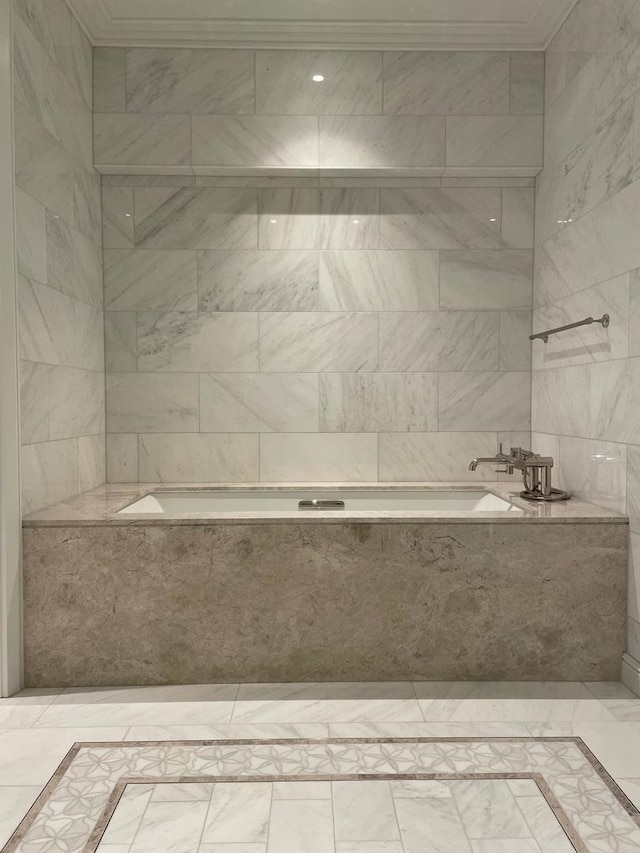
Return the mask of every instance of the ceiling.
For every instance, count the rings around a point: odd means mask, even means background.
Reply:
[[[150,45],[287,48],[414,49],[544,49],[577,0],[67,0],[95,45]]]

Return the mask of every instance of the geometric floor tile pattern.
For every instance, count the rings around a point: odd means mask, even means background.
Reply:
[[[74,745],[4,849],[8,853],[95,853],[356,853],[568,853],[625,853],[640,850],[640,814],[579,738],[468,738],[168,741],[104,743],[79,743]]]

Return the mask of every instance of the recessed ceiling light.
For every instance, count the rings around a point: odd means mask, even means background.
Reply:
[[[322,82],[326,79],[323,75],[319,74],[315,74],[314,76],[313,74],[312,80],[315,82]]]
[[[360,222],[360,220],[359,219],[355,219],[351,222],[353,222],[353,224],[359,224]]]
[[[497,219],[496,218],[492,218],[491,217],[490,222],[492,222],[492,223],[497,221]]]
[[[270,222],[271,224],[275,224],[277,223],[277,219],[271,219]]]

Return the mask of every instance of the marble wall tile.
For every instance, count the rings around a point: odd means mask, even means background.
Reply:
[[[254,112],[254,53],[247,50],[199,49],[197,50],[169,48],[131,48],[126,51],[126,111],[130,113],[195,114],[245,114]]]
[[[527,114],[542,115],[544,111],[544,94],[545,54],[541,52],[532,52],[520,51],[510,53],[510,113],[517,115],[523,115]]]
[[[630,273],[629,280],[630,293],[629,316],[629,355],[633,356],[640,355],[640,270],[635,270]]]
[[[261,370],[267,372],[370,372],[378,369],[378,319],[376,315],[363,313],[265,313],[260,316],[260,358]]]
[[[16,187],[15,196],[15,216],[17,269],[21,274],[43,283],[47,283],[47,237],[45,227],[45,208],[37,201]]]
[[[322,116],[319,121],[319,165],[326,168],[348,167],[352,168],[375,167],[443,167],[445,163],[445,132],[444,119],[439,116],[405,116],[401,117],[379,116],[371,117],[351,116],[347,117],[333,116]]]
[[[47,441],[49,437],[49,406],[48,379],[50,369],[48,365],[21,361],[19,373],[20,385],[20,427],[21,441],[22,445]]]
[[[197,311],[197,253],[193,251],[104,250],[105,309],[119,311],[146,310],[165,311]]]
[[[462,52],[441,51],[413,52],[384,52],[384,113],[392,115],[484,115],[509,113],[509,57],[506,53],[477,51]]]
[[[73,219],[71,223],[76,230],[94,243],[100,249],[102,242],[101,180],[100,176],[92,167],[88,168],[79,163],[73,171]]]
[[[414,372],[481,370],[496,370],[498,366],[498,314],[493,312],[461,312],[446,311],[438,312],[387,313],[380,315],[380,371]]]
[[[191,482],[232,483],[257,482],[259,478],[259,441],[257,435],[221,434],[152,435],[139,435],[139,475],[142,482]]]
[[[191,123],[188,116],[176,115],[151,115],[95,112],[94,117],[94,154],[96,164],[105,165],[149,166],[154,165],[171,167],[188,165],[191,161]]]
[[[379,190],[375,188],[324,188],[319,191],[319,248],[324,249],[359,250],[377,249],[379,244]]]
[[[47,98],[47,89],[45,81],[45,70],[50,66],[50,60],[42,47],[31,31],[17,14],[12,23],[13,69],[14,101],[28,111],[31,116],[50,132],[54,132],[55,128],[50,112],[51,108]]]
[[[103,280],[101,247],[61,220],[47,212],[45,219],[46,225],[46,263],[47,269],[46,284],[74,298],[100,308],[103,304]]]
[[[198,376],[191,374],[177,374],[113,373],[106,376],[106,407],[107,433],[158,432],[197,432],[199,427],[199,401]]]
[[[382,251],[332,252],[325,251],[320,254],[320,303],[323,310],[360,311],[414,311],[436,310],[439,306],[439,257],[437,252],[421,251]]]
[[[630,444],[627,448],[627,502],[626,511],[629,517],[629,521],[631,530],[636,533],[640,533],[640,446]]]
[[[378,479],[378,461],[377,436],[373,434],[261,434],[260,439],[260,482],[370,482]]]
[[[271,167],[275,166],[288,167],[296,166],[309,167],[318,166],[318,119],[311,116],[201,116],[196,115],[192,117],[193,166],[217,165]]]
[[[561,435],[587,436],[591,435],[591,385],[591,373],[592,365],[583,365],[532,372],[532,429],[537,432]]]
[[[362,114],[377,115],[382,112],[382,56],[381,52],[355,51],[271,50],[256,52],[256,110],[257,114],[346,115]],[[313,80],[314,75],[322,75],[325,80],[318,82]]]
[[[572,295],[558,300],[552,304],[536,309],[533,324],[534,332],[569,324],[584,316],[601,317],[605,313],[610,313],[611,325],[607,329],[598,324],[580,327],[550,338],[546,344],[540,341],[533,341],[534,368],[539,369],[615,359],[626,358],[629,353],[630,316],[629,312],[630,300],[629,275],[625,274]]]
[[[54,440],[104,432],[105,424],[105,391],[104,376],[102,372],[57,366],[50,368],[48,380],[49,400],[49,439]]]
[[[65,67],[67,63],[71,44],[71,15],[67,6],[62,0],[14,0],[14,9],[28,27],[52,60]]]
[[[449,433],[436,432],[432,433],[385,433],[379,435],[379,479],[383,482],[410,482],[435,481],[466,482],[476,480],[486,480],[487,471],[479,469],[475,472],[469,472],[468,467],[471,459],[477,456],[489,457],[495,454],[497,447],[496,434],[491,432],[477,432]]]
[[[559,435],[554,474],[556,486],[569,491],[578,499],[589,501],[624,515],[626,507],[627,447],[623,445]]]
[[[138,434],[108,434],[106,438],[106,482],[111,483],[120,483],[139,482],[138,467]]]
[[[78,160],[88,167],[92,166],[93,148],[91,114],[82,96],[58,64],[50,63],[45,68],[45,79],[46,95],[49,106],[49,114],[54,134],[68,151],[78,158]]]
[[[532,343],[529,339],[532,326],[532,311],[502,311],[500,315],[500,325],[499,329],[500,343],[499,366],[500,370],[509,370],[526,371],[531,370],[532,356]]]
[[[231,372],[254,371],[259,369],[258,352],[258,314],[252,313],[138,312],[137,317],[138,371],[191,372],[211,372],[220,371]]]
[[[534,222],[535,190],[531,188],[520,188],[515,187],[502,189],[502,240],[504,248],[523,249],[534,249]]]
[[[436,374],[426,373],[407,374],[323,374],[320,378],[320,430],[328,432],[383,432],[406,431],[423,432],[437,429],[438,388]]]
[[[499,189],[427,189],[385,189],[381,190],[380,215],[380,249],[500,249],[500,235],[501,194]]]
[[[67,440],[25,445],[21,448],[21,485],[23,514],[27,514],[41,508],[63,500],[78,492],[78,451],[76,438]]]
[[[640,622],[628,616],[627,628],[628,630],[628,639],[627,650],[631,656],[640,661]],[[635,568],[630,565],[630,571],[634,572]],[[629,561],[633,558],[633,553]]]
[[[135,247],[134,226],[134,204],[133,187],[102,187],[103,248],[118,248],[131,249]]]
[[[110,372],[128,372],[137,370],[137,321],[135,312],[125,312],[109,311],[104,314],[105,334],[105,348],[106,370]]]
[[[66,69],[68,77],[76,86],[89,110],[93,109],[93,46],[73,14],[71,14],[71,26],[70,47]]]
[[[103,187],[120,187],[124,186],[135,187],[173,187],[196,186],[196,178],[194,175],[184,174],[157,175],[151,174],[124,174],[120,175],[110,174],[102,174],[102,183]]]
[[[506,250],[498,252],[488,251],[440,252],[440,307],[446,309],[471,310],[496,309],[514,310],[531,308],[532,300],[532,285],[533,253],[526,250]]]
[[[543,121],[541,116],[513,116],[449,116],[446,120],[446,166],[483,167],[543,167]]]
[[[260,249],[293,250],[319,248],[319,218],[320,202],[319,193],[316,189],[304,188],[274,188],[258,190],[258,240]]]
[[[180,249],[256,249],[257,231],[256,223],[257,207],[255,190],[238,188],[135,188],[135,242],[137,248]]]
[[[199,306],[202,311],[311,311],[319,309],[318,290],[318,254],[310,251],[299,251],[291,252],[274,250],[270,252],[247,251],[243,252],[201,252],[198,256],[198,278]]]
[[[638,87],[638,76],[640,72],[640,9],[635,5],[625,17],[621,26],[614,29],[608,39],[604,42],[594,58],[597,85],[595,89],[595,107],[598,118],[603,118],[619,108],[628,98],[636,94]]]
[[[104,349],[102,312],[52,289],[20,276],[18,280],[18,303],[19,345],[20,356],[24,360],[71,367],[83,367],[90,370],[104,370]]]
[[[87,435],[78,437],[78,490],[82,492],[91,490],[104,483],[106,479],[106,446],[104,433],[95,435]]]
[[[317,432],[319,428],[318,403],[318,374],[226,374],[218,373],[200,375],[200,429],[204,432]]]
[[[546,111],[545,120],[544,162],[547,167],[564,159],[595,129],[597,122],[595,95],[598,71],[594,59],[586,64],[565,88]]]
[[[511,187],[518,188],[535,188],[536,178],[532,177],[514,176],[490,176],[480,177],[474,174],[474,176],[464,176],[454,177],[450,175],[443,176],[440,180],[440,185],[444,188],[474,188],[497,187],[507,188]]]
[[[631,444],[640,444],[640,401],[639,397],[640,387],[640,358],[629,358],[595,364],[591,365],[591,394],[592,418],[591,437],[616,442],[625,442]],[[583,432],[576,434],[590,435]]]
[[[530,429],[531,400],[530,374],[526,372],[467,372],[463,373],[441,373],[438,377],[438,426],[441,431],[505,430],[524,431]]]

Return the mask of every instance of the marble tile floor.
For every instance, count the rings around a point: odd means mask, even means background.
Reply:
[[[26,690],[11,699],[0,700],[0,844],[4,844],[73,744],[77,742],[128,742],[181,740],[371,738],[481,738],[580,737],[636,806],[640,808],[640,700],[620,684],[586,683],[468,683],[437,683],[205,685],[49,690]],[[556,853],[564,848],[544,847],[533,831],[532,836],[499,839],[487,846],[487,838],[464,837],[466,846],[440,849],[445,853],[459,850],[493,853]],[[401,838],[339,839],[335,846],[317,848],[346,853],[410,853],[421,840],[407,842],[401,832]],[[268,847],[270,835],[264,841],[202,841],[201,853],[269,853],[280,848]],[[142,853],[145,849],[144,835],[125,844],[103,842],[99,849],[108,853]],[[317,818],[316,799],[306,806]],[[640,848],[620,846],[619,850],[636,850]],[[177,841],[174,853],[183,849]]]

